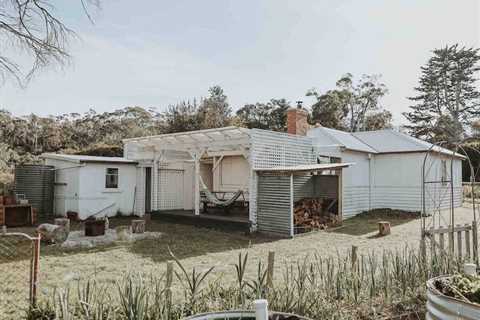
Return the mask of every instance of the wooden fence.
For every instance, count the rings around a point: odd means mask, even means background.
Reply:
[[[440,227],[427,229],[426,234],[430,240],[430,249],[433,255],[438,250],[442,253],[446,253],[453,256],[456,255],[459,259],[472,260],[478,263],[478,231],[476,223],[474,221],[470,224],[451,226]]]

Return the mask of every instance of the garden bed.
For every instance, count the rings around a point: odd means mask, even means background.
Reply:
[[[431,279],[427,283],[427,319],[464,319],[468,320],[472,319],[480,319],[480,277],[476,276],[469,276],[458,274],[452,276],[443,276]]]

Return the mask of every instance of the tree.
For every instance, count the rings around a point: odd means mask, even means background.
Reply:
[[[365,119],[365,131],[369,131],[387,129],[392,128],[392,117],[393,119],[391,112],[387,110],[377,112],[368,114],[367,115]]]
[[[171,133],[187,131],[197,130],[201,129],[201,124],[199,120],[198,106],[196,100],[193,100],[193,102],[188,101],[184,101],[174,105],[170,105],[167,109],[161,116],[163,123],[162,133]]]
[[[480,114],[480,93],[475,85],[476,80],[475,75],[480,69],[477,62],[480,60],[479,49],[461,47],[457,44],[452,46],[433,50],[433,55],[421,69],[419,84],[415,89],[417,95],[409,98],[414,104],[410,107],[410,111],[403,114],[411,124],[406,126],[414,136],[435,142],[442,141],[452,142],[460,141],[469,130],[472,123]]]
[[[66,26],[56,14],[53,0],[6,0],[1,2],[0,9],[0,38],[3,44],[0,56],[0,79],[5,80],[8,76],[12,76],[21,84],[26,81],[39,69],[54,64],[64,65],[70,58],[67,48],[70,38],[76,34]],[[98,6],[98,0],[80,0],[79,4],[90,19],[87,8],[91,4]],[[30,67],[22,69],[20,61],[25,61],[25,57],[30,58]]]
[[[381,105],[380,100],[388,91],[385,85],[379,81],[380,76],[374,75],[363,75],[358,83],[354,83],[352,74],[347,74],[336,82],[336,88],[328,91],[324,94],[320,94],[314,89],[309,90],[306,95],[315,97],[317,100],[312,107],[312,121],[319,122],[324,126],[352,132],[386,128],[391,126],[391,113],[385,111]],[[373,119],[375,123],[372,128]]]
[[[209,96],[201,100],[200,106],[198,110],[199,116],[200,126],[202,129],[206,129],[224,127],[229,125],[231,114],[231,109],[228,103],[227,98],[223,90],[220,86],[214,86],[209,89]]]
[[[312,122],[318,122],[325,127],[341,130],[348,130],[346,123],[346,119],[348,115],[348,108],[346,103],[346,98],[343,92],[338,90],[330,90],[320,96],[316,91],[312,90],[307,92],[307,96],[315,96],[317,100],[312,107]]]
[[[236,112],[237,117],[239,118],[242,124],[249,128],[267,129],[277,131],[286,131],[286,112],[289,107],[289,103],[284,99],[271,99],[268,103],[263,103],[247,104]]]

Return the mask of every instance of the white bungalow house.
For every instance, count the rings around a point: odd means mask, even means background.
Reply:
[[[55,214],[62,215],[69,211],[77,212],[82,220],[92,215],[112,215],[117,213],[142,215],[147,212],[175,218],[193,217],[196,224],[209,215],[201,209],[210,201],[226,204],[234,196],[241,205],[238,212],[223,216],[219,223],[240,222],[255,230],[292,236],[296,233],[293,216],[295,202],[303,198],[323,198],[335,204],[336,212],[344,219],[370,209],[389,208],[410,211],[449,207],[451,197],[444,196],[453,193],[454,205],[459,207],[462,202],[462,164],[463,156],[393,130],[350,133],[317,126],[311,129],[306,120],[306,111],[294,107],[287,112],[288,133],[232,127],[142,137],[124,140],[124,158],[43,154],[46,164],[54,166],[56,171]],[[422,193],[426,197],[423,204]]]
[[[420,212],[423,205],[421,195],[424,182],[433,182],[427,187],[426,207],[448,207],[450,200],[441,198],[448,188],[450,162],[453,168],[454,205],[460,206],[462,201],[461,182],[463,156],[392,130],[351,133],[320,127],[309,128],[304,110],[295,108],[288,111],[288,134],[263,130],[229,127],[136,138],[124,140],[124,158],[137,163],[134,212],[139,215],[148,212],[180,212],[202,217],[201,189],[223,194],[234,193],[243,189],[243,196],[249,204],[245,220],[249,221],[252,229],[291,236],[295,234],[293,219],[293,203],[303,197],[323,197],[334,198],[338,203],[338,213],[345,218],[374,208],[389,208]],[[422,167],[424,162],[427,181],[423,181]]]

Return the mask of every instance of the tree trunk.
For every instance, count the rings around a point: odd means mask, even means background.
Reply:
[[[379,231],[379,235],[381,236],[385,236],[390,234],[391,233],[390,222],[384,221],[382,221],[378,223]]]

